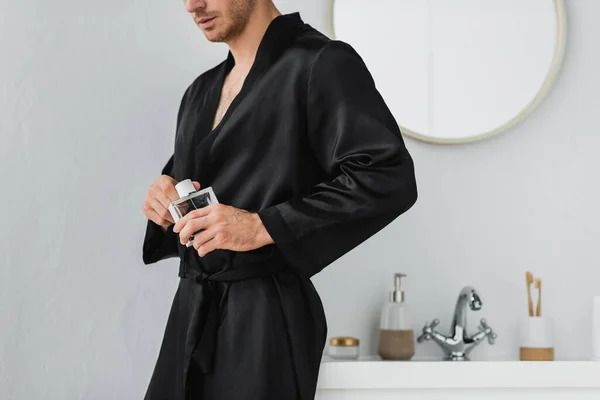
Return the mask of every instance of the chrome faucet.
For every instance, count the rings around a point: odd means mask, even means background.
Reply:
[[[421,334],[417,340],[420,343],[426,340],[432,340],[442,347],[445,353],[445,360],[454,361],[465,361],[469,360],[468,354],[487,336],[490,345],[493,345],[497,336],[489,326],[485,318],[481,319],[479,328],[479,332],[469,338],[466,331],[466,324],[467,304],[474,311],[480,310],[482,306],[482,302],[480,296],[474,288],[470,286],[466,286],[460,292],[456,304],[454,314],[452,321],[451,336],[447,337],[434,330],[435,326],[439,325],[439,319],[434,319],[431,324],[426,323]]]

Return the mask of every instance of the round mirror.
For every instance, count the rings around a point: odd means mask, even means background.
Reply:
[[[372,74],[378,89],[394,115],[404,134],[429,142],[444,143],[462,143],[481,139],[501,132],[513,126],[533,110],[550,88],[562,62],[566,38],[566,14],[564,0],[375,0],[367,3],[359,0],[335,0],[333,6],[333,37],[351,44],[361,56]]]

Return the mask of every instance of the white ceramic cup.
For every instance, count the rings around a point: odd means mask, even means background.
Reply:
[[[521,328],[520,346],[523,348],[550,348],[554,347],[554,336],[553,321],[550,317],[544,316],[537,317],[526,317],[522,323]]]

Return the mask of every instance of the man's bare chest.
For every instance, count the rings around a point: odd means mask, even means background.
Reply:
[[[218,126],[231,104],[235,98],[239,93],[241,89],[245,75],[234,78],[236,77],[231,78],[228,76],[225,81],[222,88],[216,113],[214,119],[212,129]]]

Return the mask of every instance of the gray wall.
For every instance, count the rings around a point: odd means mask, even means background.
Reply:
[[[553,89],[535,112],[516,128],[498,137],[474,144],[449,146],[427,144],[408,139],[406,143],[415,160],[420,197],[415,207],[365,244],[330,266],[314,279],[325,304],[330,325],[330,336],[352,334],[364,340],[363,355],[376,352],[378,322],[381,304],[392,284],[393,271],[406,272],[407,304],[412,308],[415,328],[420,330],[425,322],[437,317],[441,319],[440,330],[446,331],[449,327],[457,294],[464,285],[470,284],[478,289],[484,301],[483,310],[468,315],[469,330],[476,330],[480,316],[486,317],[499,336],[493,348],[486,342],[473,352],[474,359],[518,359],[518,323],[527,313],[525,271],[529,270],[543,279],[543,313],[555,318],[556,358],[578,360],[591,358],[591,314],[592,296],[600,294],[600,258],[596,252],[600,231],[598,205],[600,201],[600,184],[598,180],[600,136],[596,124],[600,102],[597,98],[600,84],[596,71],[600,69],[600,52],[595,43],[600,32],[596,16],[600,10],[600,2],[592,0],[568,0],[568,40],[563,68]],[[439,357],[441,352],[434,343],[417,345],[417,356],[423,358]]]
[[[98,4],[71,0],[24,2],[0,0],[0,173],[3,189],[0,229],[0,399],[140,399],[153,368],[177,280],[177,261],[170,260],[148,267],[141,263],[141,243],[146,223],[140,207],[147,190],[172,150],[176,112],[184,89],[197,75],[220,61],[226,52],[224,45],[209,45],[180,5],[168,2],[128,2],[108,0]],[[346,334],[361,337],[363,354],[374,353],[380,307],[395,271],[407,272],[406,290],[416,329],[434,316],[442,319],[441,329],[447,329],[456,296],[462,285],[472,284],[483,294],[483,312],[500,336],[494,348],[484,344],[474,352],[474,358],[513,359],[517,357],[516,324],[526,311],[524,273],[528,268],[544,279],[544,311],[555,318],[558,359],[589,359],[591,349],[589,328],[592,295],[598,294],[599,262],[594,245],[600,234],[597,220],[600,189],[594,172],[600,170],[597,127],[600,57],[597,47],[599,3],[594,0],[572,0],[568,1],[569,37],[564,67],[555,88],[534,114],[512,131],[481,143],[449,147],[405,140],[416,161],[420,198],[416,206],[383,231],[323,271],[314,280],[326,306],[331,336]],[[279,1],[283,12],[299,10],[306,21],[327,32],[328,3],[319,0]],[[431,344],[418,345],[418,357],[437,357],[441,352]],[[471,329],[480,315],[470,314]]]

